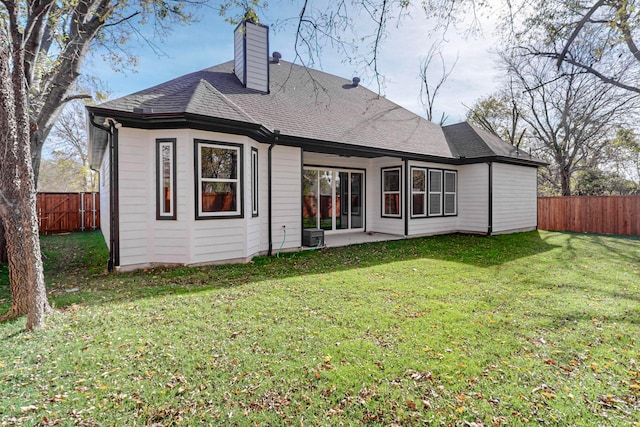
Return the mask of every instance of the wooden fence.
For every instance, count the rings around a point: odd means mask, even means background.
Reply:
[[[629,235],[640,235],[640,196],[573,196],[569,197],[538,197],[538,228],[544,230],[583,232],[606,234]]]
[[[92,230],[100,227],[100,198],[99,193],[38,193],[37,198],[37,207],[40,230],[40,234],[51,234],[76,231]]]

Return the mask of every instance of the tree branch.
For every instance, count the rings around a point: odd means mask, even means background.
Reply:
[[[572,33],[568,39],[562,51],[558,57],[556,65],[559,69],[568,52],[571,45],[574,41],[584,26],[588,21],[593,14],[602,6],[603,6],[606,0],[598,0],[595,4],[576,25]]]

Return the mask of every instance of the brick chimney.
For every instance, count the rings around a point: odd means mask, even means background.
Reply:
[[[244,87],[268,93],[269,91],[269,53],[268,27],[248,21],[242,21],[234,31],[234,70],[235,74]]]

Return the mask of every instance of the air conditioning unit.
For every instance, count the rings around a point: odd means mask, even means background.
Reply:
[[[303,246],[310,247],[317,247],[324,246],[324,230],[315,228],[310,229],[303,229]]]

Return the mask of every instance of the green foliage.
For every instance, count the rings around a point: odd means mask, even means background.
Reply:
[[[99,267],[106,255],[99,233],[48,236],[42,240],[51,299],[64,309],[50,318],[48,327],[33,333],[20,332],[21,321],[0,325],[1,424],[150,425],[358,425],[632,425],[639,423],[640,371],[638,364],[640,239],[559,233],[532,232],[494,237],[442,236],[293,254],[278,258],[259,257],[247,265],[162,269],[106,276]],[[61,294],[77,295],[72,306]]]

